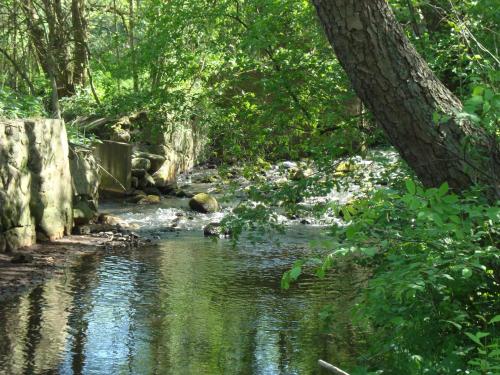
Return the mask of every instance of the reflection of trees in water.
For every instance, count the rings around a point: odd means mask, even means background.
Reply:
[[[72,333],[69,342],[71,357],[71,368],[74,375],[82,375],[85,362],[85,345],[86,341],[88,324],[87,315],[91,309],[92,305],[92,290],[98,280],[96,276],[96,272],[99,262],[98,256],[84,256],[80,262],[71,269],[72,278],[69,292],[73,297],[71,308],[68,319],[68,326]]]
[[[334,363],[344,363],[355,351],[357,338],[348,313],[359,277],[357,270],[339,271],[338,275],[323,281],[307,280],[285,292],[279,289],[279,270],[269,276],[255,257],[243,260],[238,252],[223,245],[199,240],[171,239],[161,248],[142,249],[128,253],[109,253],[101,257],[87,256],[72,268],[68,280],[55,279],[21,299],[7,311],[0,309],[0,332],[10,333],[9,344],[0,339],[0,358],[10,356],[13,346],[21,347],[23,351],[12,363],[23,364],[8,374],[35,373],[72,373],[77,375],[97,369],[107,373],[229,373],[248,374],[268,372],[283,374],[318,373],[317,359],[340,359]],[[317,315],[327,302],[334,302],[334,336],[326,335]],[[13,332],[22,339],[12,340]],[[7,321],[17,322],[8,326]]]
[[[182,248],[175,251],[165,251],[162,260],[159,299],[157,306],[162,306],[151,315],[158,317],[151,320],[151,330],[154,334],[151,351],[158,369],[170,368],[173,373],[204,371],[208,373],[227,373],[252,374],[269,367],[280,373],[310,373],[316,369],[317,358],[330,358],[326,335],[322,334],[317,315],[325,301],[310,301],[308,296],[300,292],[279,296],[279,277],[273,289],[260,273],[240,275],[235,270],[239,261],[237,253],[221,262],[216,248],[203,251]],[[241,290],[241,295],[234,294],[235,287]]]
[[[0,330],[2,338],[0,342],[0,367],[4,372],[0,371],[1,374],[59,374],[62,359],[65,353],[67,340],[71,343],[75,365],[73,369],[75,374],[81,374],[84,360],[83,349],[85,338],[85,325],[84,312],[85,306],[89,306],[84,297],[93,288],[90,280],[94,279],[97,260],[87,256],[67,274],[68,279],[57,278],[51,279],[23,296],[8,304],[8,308],[0,309]],[[66,282],[67,288],[61,287]]]
[[[8,302],[8,304],[2,302],[3,306],[0,306],[0,369],[7,371],[9,371],[16,356],[15,347],[15,340],[12,336],[12,331],[20,331],[20,323],[18,318],[20,306],[20,298],[15,298],[17,299]],[[2,374],[1,370],[0,374]]]
[[[159,284],[160,276],[161,254],[157,248],[152,247],[133,252],[128,256],[135,268],[130,280],[132,287],[132,291],[128,295],[128,304],[131,308],[127,311],[130,323],[126,338],[127,357],[127,361],[126,365],[130,373],[160,374],[166,370],[158,367],[158,359],[165,354],[156,350],[158,333],[160,327],[156,324],[161,313],[160,291]]]
[[[35,357],[36,351],[41,339],[41,334],[40,330],[42,321],[42,316],[44,301],[43,292],[43,288],[42,286],[34,288],[28,296],[29,306],[27,314],[28,316],[27,332],[24,341],[25,365],[24,374],[33,374],[35,369]]]

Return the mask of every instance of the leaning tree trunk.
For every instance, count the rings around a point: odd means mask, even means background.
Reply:
[[[341,64],[347,73],[357,94],[372,112],[392,143],[397,149],[425,186],[437,186],[447,181],[454,190],[461,191],[477,183],[491,186],[494,197],[500,197],[500,154],[493,138],[487,136],[483,130],[465,121],[458,120],[453,114],[462,110],[461,103],[437,78],[406,37],[385,0],[312,0],[320,20]],[[437,125],[434,120],[436,113],[451,116],[446,122]]]

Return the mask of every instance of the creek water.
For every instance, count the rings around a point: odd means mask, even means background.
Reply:
[[[280,289],[280,279],[297,259],[314,256],[317,249],[311,242],[328,238],[326,227],[288,222],[285,233],[269,238],[255,240],[244,236],[235,247],[230,240],[214,240],[203,236],[203,225],[218,220],[228,211],[210,215],[194,214],[188,211],[187,199],[165,199],[161,206],[146,207],[111,205],[104,209],[139,227],[138,231],[156,238],[155,244],[137,249],[115,249],[84,257],[41,285],[0,305],[0,375],[34,374],[323,374],[316,361],[322,359],[344,368],[354,363],[363,338],[352,326],[349,311],[356,293],[366,276],[366,272],[347,262],[334,270],[322,279],[307,274],[288,290]]]
[[[227,240],[215,241],[204,237],[200,229],[165,233],[155,245],[132,250],[115,250],[85,257],[67,268],[64,274],[51,279],[35,289],[2,304],[0,308],[0,374],[284,374],[320,374],[316,360],[323,359],[348,364],[356,353],[356,336],[344,311],[352,302],[352,296],[363,273],[352,268],[333,273],[323,280],[307,277],[287,291],[280,289],[281,276],[297,258],[310,254],[309,240],[323,236],[321,228],[289,227],[286,235],[273,239],[281,242],[243,240],[235,247]],[[338,311],[334,334],[326,329],[319,315],[326,305]]]

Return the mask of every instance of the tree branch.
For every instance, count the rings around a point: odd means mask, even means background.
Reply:
[[[0,51],[5,57],[12,65],[16,71],[23,79],[27,84],[29,88],[31,94],[35,94],[35,88],[33,84],[29,78],[26,74],[17,63],[7,52],[7,51],[0,47]]]

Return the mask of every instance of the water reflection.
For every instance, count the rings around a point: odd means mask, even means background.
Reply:
[[[316,361],[320,358],[348,365],[356,347],[355,334],[348,325],[349,317],[338,314],[340,320],[336,324],[339,333],[334,337],[324,333],[317,313],[327,304],[333,303],[341,313],[349,302],[349,293],[363,275],[355,269],[344,274],[320,281],[307,279],[290,291],[279,290],[279,281],[282,273],[307,247],[286,244],[274,250],[263,244],[245,244],[234,250],[228,242],[214,242],[194,234],[186,233],[164,241],[160,246],[129,252],[115,252],[99,256],[87,256],[60,277],[52,279],[25,295],[3,304],[0,308],[0,374],[265,374],[319,374]]]

